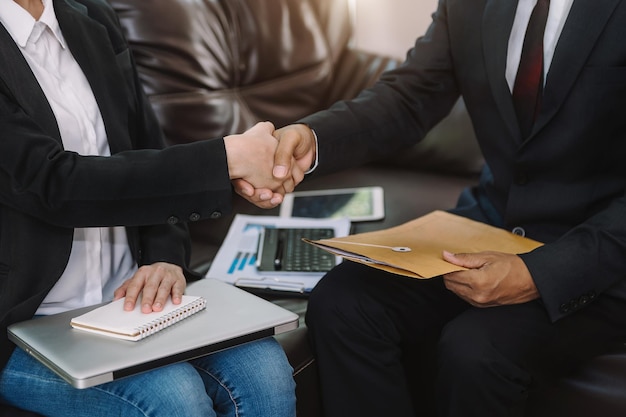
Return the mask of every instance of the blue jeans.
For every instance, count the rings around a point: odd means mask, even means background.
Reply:
[[[86,389],[75,389],[47,368],[17,347],[7,365],[0,374],[0,401],[47,416],[130,417],[138,416],[163,417],[225,416],[232,417],[258,416],[295,417],[295,384],[292,377],[292,369],[280,345],[271,337],[212,354],[189,362],[174,364]]]

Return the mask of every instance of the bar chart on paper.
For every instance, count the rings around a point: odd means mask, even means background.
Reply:
[[[229,274],[233,274],[237,272],[245,271],[246,267],[253,266],[256,264],[256,254],[249,252],[237,252],[237,253],[231,263],[231,265],[228,271]]]
[[[257,252],[258,244],[258,237],[264,225],[253,223],[244,223],[240,232],[237,247],[227,272],[230,275],[245,274],[252,270],[256,269]]]

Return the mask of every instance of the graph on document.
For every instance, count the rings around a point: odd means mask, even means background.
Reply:
[[[262,227],[268,227],[259,224],[247,223],[242,230],[237,247],[237,251],[229,266],[227,273],[230,275],[243,273],[249,269],[256,271],[256,265],[258,242],[259,237]]]

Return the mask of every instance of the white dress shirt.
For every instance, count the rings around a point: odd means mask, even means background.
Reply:
[[[87,79],[68,48],[58,24],[51,0],[43,0],[44,12],[38,21],[12,0],[0,0],[0,20],[19,47],[46,96],[57,121],[65,150],[87,155],[110,156],[110,151],[101,114]],[[105,227],[101,228],[75,228],[71,254],[64,273],[40,306],[36,314],[51,314],[98,303],[111,299],[116,288],[136,271],[136,265],[132,258],[124,227]]]

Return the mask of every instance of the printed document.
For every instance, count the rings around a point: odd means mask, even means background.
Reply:
[[[330,219],[292,218],[273,216],[260,216],[237,214],[230,227],[228,233],[206,275],[207,277],[221,280],[240,287],[304,293],[309,293],[325,273],[300,272],[290,273],[263,272],[258,271],[256,266],[259,241],[259,235],[264,227],[285,228],[332,228],[336,237],[347,236],[350,232],[351,221],[347,218]],[[337,257],[337,264],[341,261],[341,257]]]

